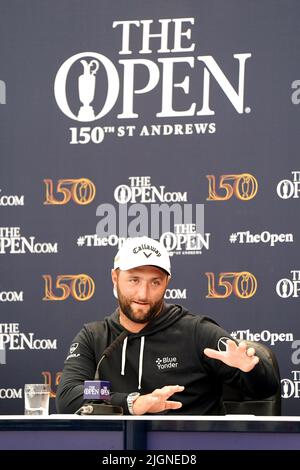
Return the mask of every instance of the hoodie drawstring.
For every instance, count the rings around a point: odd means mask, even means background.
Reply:
[[[142,389],[141,388],[142,373],[143,369],[143,362],[144,348],[145,338],[143,335],[141,338],[140,350],[139,361],[139,375],[138,390]]]
[[[121,375],[125,375],[125,369],[126,357],[126,353],[127,343],[128,337],[126,337],[123,342],[122,353],[121,371]]]
[[[144,351],[145,337],[143,336],[141,337],[140,348],[139,361],[138,382],[138,388],[140,391],[141,387],[141,383],[143,370],[143,361]],[[126,337],[123,342],[122,352],[121,369],[121,375],[125,375],[126,354],[127,345],[128,337]]]

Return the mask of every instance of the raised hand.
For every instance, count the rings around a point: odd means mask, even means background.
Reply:
[[[228,365],[232,367],[236,367],[244,372],[248,372],[252,370],[259,361],[259,358],[255,354],[255,349],[252,347],[248,347],[245,342],[241,342],[237,345],[233,340],[228,339],[227,344],[226,351],[218,351],[213,349],[207,348],[204,349],[204,354],[210,358],[219,360]]]
[[[170,409],[177,409],[182,407],[182,403],[177,401],[167,401],[174,393],[180,392],[184,390],[184,386],[174,385],[176,386],[165,386],[160,389],[155,389],[151,394],[142,395],[136,399],[133,405],[133,411],[135,415],[142,415],[146,413],[156,413],[164,411]]]

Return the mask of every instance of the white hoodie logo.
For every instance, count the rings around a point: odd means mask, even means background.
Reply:
[[[175,357],[164,357],[162,358],[158,357],[155,362],[157,362],[156,363],[158,370],[161,370],[173,368],[177,368],[178,364],[177,358]]]
[[[67,360],[69,360],[71,358],[75,358],[80,357],[80,353],[76,354],[74,354],[75,351],[78,347],[79,343],[72,343],[70,347],[69,354],[66,359]]]
[[[222,352],[222,351],[226,351],[227,349],[227,341],[231,339],[232,338],[226,337],[223,337],[219,338],[217,346],[218,350]]]

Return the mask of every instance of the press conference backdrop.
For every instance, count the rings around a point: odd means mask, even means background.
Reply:
[[[194,313],[210,315],[236,338],[260,341],[274,349],[279,361],[282,378],[283,415],[294,415],[299,413],[300,355],[299,313],[300,279],[300,198],[299,124],[300,120],[300,5],[298,1],[210,0],[121,1],[91,0],[30,1],[2,0],[0,6],[0,124],[1,128],[0,225],[0,313],[1,414],[23,414],[23,383],[50,382],[53,399],[64,361],[74,337],[84,323],[100,319],[112,312],[116,306],[111,287],[110,272],[114,255],[127,236],[148,235],[162,241],[172,256],[173,281],[166,293],[166,301],[184,305]],[[180,361],[174,345],[166,345],[166,361]],[[77,354],[75,344],[68,354]]]

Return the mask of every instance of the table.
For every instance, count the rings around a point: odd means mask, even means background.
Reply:
[[[131,416],[89,416],[67,415],[52,415],[48,417],[15,415],[15,416],[0,416],[0,450],[28,449],[33,450],[124,450],[148,450],[171,449],[182,450],[188,449],[200,450],[269,449],[282,449],[289,450],[300,449],[300,417],[264,417],[236,415],[232,416],[199,416],[195,417],[163,416],[158,417],[148,416],[135,417]]]

